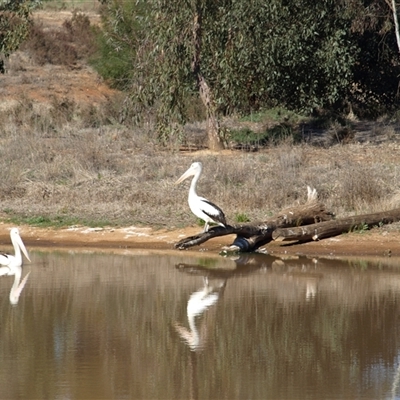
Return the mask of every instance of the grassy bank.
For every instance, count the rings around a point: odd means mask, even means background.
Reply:
[[[0,184],[0,209],[3,218],[30,223],[64,225],[80,223],[91,225],[118,224],[122,225],[141,224],[156,226],[183,226],[197,222],[187,206],[188,181],[176,187],[174,183],[193,161],[203,161],[204,172],[198,186],[199,193],[220,205],[231,222],[260,220],[297,201],[306,200],[306,185],[316,187],[325,205],[339,216],[383,210],[398,206],[400,202],[399,189],[400,166],[398,160],[398,145],[392,142],[337,145],[325,148],[303,143],[295,144],[281,143],[256,152],[226,151],[220,154],[211,154],[206,151],[184,152],[158,149],[146,133],[115,124],[90,128],[84,126],[77,120],[63,124],[54,131],[14,121],[8,112],[8,119],[1,113]],[[46,114],[42,111],[41,120]]]

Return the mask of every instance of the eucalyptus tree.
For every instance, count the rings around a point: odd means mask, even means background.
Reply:
[[[387,89],[392,93],[398,65],[394,58],[391,44],[379,53],[381,42],[390,43],[382,34],[390,13],[380,14],[384,0],[293,0],[289,1],[275,0],[136,0],[102,0],[113,13],[107,26],[109,43],[114,43],[114,48],[121,50],[126,42],[131,44],[131,106],[139,116],[151,109],[156,114],[157,128],[161,139],[168,138],[186,122],[195,98],[200,98],[207,114],[209,147],[216,150],[222,147],[219,125],[220,116],[233,113],[246,113],[262,108],[278,105],[307,113],[325,109],[343,110],[346,104],[359,97],[359,87],[365,96]],[[125,24],[126,34],[132,26],[131,39],[117,30]],[[129,5],[131,22],[121,10]],[[368,27],[368,18],[379,22]],[[384,55],[385,63],[380,65],[379,54]],[[364,26],[362,31],[357,24]]]
[[[187,108],[194,95],[199,95],[207,112],[209,144],[212,149],[222,148],[218,120],[221,115],[236,112],[242,113],[276,104],[307,111],[333,104],[339,100],[351,81],[352,67],[356,51],[349,38],[350,21],[344,17],[343,6],[332,0],[294,0],[290,2],[255,0],[251,1],[237,0],[178,0],[172,1],[154,0],[148,3],[148,33],[146,40],[149,51],[146,63],[146,88],[139,88],[148,95],[146,99],[158,105],[159,127],[172,126],[172,118],[183,124],[187,115]]]
[[[351,21],[351,27],[352,39],[358,50],[354,63],[352,84],[348,91],[348,98],[359,116],[377,116],[399,108],[400,67],[399,44],[397,39],[399,35],[397,23],[397,8],[394,1],[384,0],[343,0],[346,5],[346,9]]]
[[[31,12],[41,4],[40,0],[0,0],[0,54],[4,57],[9,57],[11,53],[17,50],[22,42],[26,39],[29,33]]]

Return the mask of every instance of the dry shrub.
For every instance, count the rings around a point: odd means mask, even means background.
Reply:
[[[69,36],[69,40],[74,43],[75,47],[80,58],[88,58],[94,53],[95,49],[95,41],[94,30],[91,25],[89,17],[85,14],[74,11],[72,17],[63,23],[63,27]]]
[[[67,97],[61,97],[51,96],[49,104],[45,104],[35,103],[32,99],[22,96],[12,104],[0,111],[0,137],[5,137],[12,135],[16,132],[29,135],[38,134],[48,137],[57,136],[59,131],[65,126],[73,124],[76,129],[95,128],[104,129],[109,125],[116,125],[119,111],[118,106],[120,102],[111,97],[107,101],[96,106],[91,104],[79,104],[72,99]],[[121,126],[119,132],[114,138],[115,139],[121,134],[126,134],[127,130]],[[141,135],[141,142],[144,143],[146,138]]]
[[[355,139],[355,131],[350,127],[345,126],[343,127],[338,127],[334,129],[332,129],[330,133],[331,135],[331,140],[332,144],[340,143],[341,144],[346,144],[353,143]]]
[[[72,99],[66,98],[60,98],[52,96],[50,107],[50,116],[53,122],[58,126],[62,126],[66,123],[73,120],[77,105]]]
[[[108,170],[113,171],[118,169],[118,159],[114,157],[111,150],[112,148],[111,138],[107,137],[101,130],[84,130],[78,137],[74,139],[73,149],[80,146],[80,151],[76,153],[76,158],[85,170],[87,170],[98,173],[104,170]]]
[[[78,58],[78,54],[74,46],[71,42],[68,33],[56,30],[44,30],[43,25],[33,24],[31,30],[29,39],[25,44],[23,48],[28,51],[35,62],[39,65],[50,64],[71,66],[77,62]]]
[[[68,121],[72,121],[75,104],[69,100],[53,98],[49,106],[38,104],[26,97],[22,96],[16,102],[15,106],[10,106],[5,110],[0,112],[0,132],[3,137],[7,137],[14,134],[21,134],[29,136],[33,135],[42,134],[49,135]]]
[[[25,189],[22,183],[23,180],[21,178],[24,172],[17,160],[8,160],[8,165],[4,165],[2,162],[2,167],[0,170],[0,200],[7,199],[11,199],[17,197],[23,197],[25,194]],[[0,156],[3,157],[5,156],[4,152],[0,152]]]
[[[22,97],[5,109],[0,112],[0,131],[3,137],[7,137],[7,127],[11,126],[15,129],[27,124],[31,124],[34,118],[34,107],[33,102],[23,96]]]
[[[80,60],[91,55],[95,50],[94,32],[90,24],[89,18],[85,15],[80,13],[74,12],[71,19],[65,21],[61,29],[45,29],[42,24],[33,23],[31,29],[29,38],[24,44],[23,49],[27,50],[36,63],[40,65],[48,64],[73,66]]]
[[[387,195],[379,169],[374,166],[370,166],[357,163],[353,163],[349,162],[342,165],[339,173],[337,179],[338,184],[336,190],[336,195],[340,202],[340,204],[345,210],[350,211],[362,212],[369,208],[374,207],[375,204],[379,204],[383,198]]]
[[[305,157],[304,152],[302,147],[298,146],[297,147],[289,145],[284,144],[278,147],[276,152],[277,164],[277,171],[283,171],[291,173],[297,176],[300,169],[304,163]]]
[[[121,118],[122,113],[121,111],[124,107],[126,95],[122,93],[118,93],[109,97],[100,104],[96,105],[92,104],[81,104],[77,110],[77,116],[82,122],[82,127],[89,128],[99,127],[111,124],[117,124],[122,123]],[[125,122],[127,126],[131,125],[129,120]]]

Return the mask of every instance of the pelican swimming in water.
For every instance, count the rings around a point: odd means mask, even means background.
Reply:
[[[5,275],[14,276],[14,283],[11,289],[9,297],[11,304],[17,304],[21,293],[24,287],[29,276],[30,272],[27,274],[21,282],[23,258],[22,257],[22,252],[28,260],[31,261],[29,255],[21,238],[19,232],[18,228],[11,228],[10,235],[11,239],[14,249],[15,255],[4,254],[0,254],[0,276]]]
[[[14,249],[15,255],[4,254],[0,254],[0,265],[3,267],[0,267],[0,275],[14,275],[14,269],[23,265],[22,252],[28,260],[31,261],[29,255],[21,238],[18,228],[12,228],[10,232],[10,236]]]
[[[196,194],[196,184],[202,172],[202,162],[194,162],[186,172],[177,180],[175,184],[179,184],[190,176],[193,176],[189,191],[188,200],[189,206],[194,215],[205,221],[204,232],[208,231],[209,223],[213,223],[225,227],[226,225],[226,220],[223,211],[216,205],[204,198]]]

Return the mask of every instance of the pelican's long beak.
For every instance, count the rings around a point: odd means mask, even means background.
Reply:
[[[180,183],[189,177],[193,175],[194,175],[194,173],[193,168],[189,168],[175,183],[175,184],[179,184]]]
[[[31,260],[28,253],[22,240],[19,236],[17,239],[17,241],[19,246],[25,256],[29,261],[30,263],[31,261]]]

